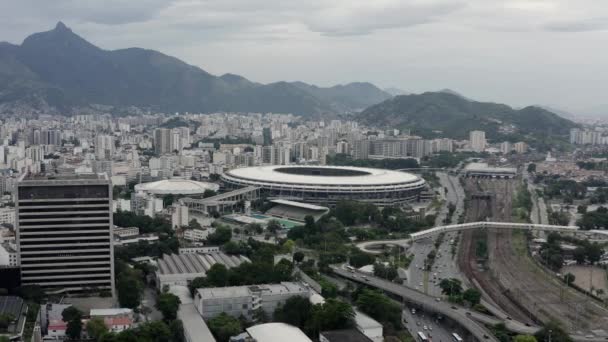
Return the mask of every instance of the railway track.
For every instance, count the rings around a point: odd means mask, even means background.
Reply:
[[[528,256],[525,236],[515,236],[514,230],[500,231],[490,228],[487,235],[488,252],[487,271],[479,270],[475,254],[475,242],[471,231],[463,232],[458,264],[465,275],[476,282],[490,298],[514,319],[531,324],[538,322],[559,321],[572,333],[587,333],[592,330],[605,328],[608,324],[608,311],[585,296],[567,287],[537,264]],[[512,218],[512,197],[518,183],[514,180],[468,180],[465,189],[469,192],[470,209],[466,217],[467,221],[477,220],[484,215],[494,221],[509,222]],[[476,192],[489,192],[495,194],[491,201],[484,202],[483,198],[473,199],[470,194]]]

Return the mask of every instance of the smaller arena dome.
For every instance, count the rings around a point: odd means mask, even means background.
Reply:
[[[139,184],[135,185],[135,192],[146,192],[151,194],[160,195],[170,194],[177,195],[202,195],[207,190],[219,191],[219,185],[213,183],[193,181],[194,180],[178,179],[168,179],[159,181]]]

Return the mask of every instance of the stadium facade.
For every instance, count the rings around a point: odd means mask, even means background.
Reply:
[[[426,186],[425,180],[410,173],[382,169],[335,166],[261,166],[233,169],[223,174],[221,178],[226,188],[236,188],[248,186],[255,186],[261,189],[263,196],[270,198],[279,198],[331,206],[340,201],[353,200],[372,203],[381,206],[392,206],[418,200],[422,191]]]

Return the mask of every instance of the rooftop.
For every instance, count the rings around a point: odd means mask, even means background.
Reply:
[[[286,341],[293,342],[312,342],[312,340],[305,335],[299,328],[283,323],[266,323],[264,324],[256,325],[246,329],[251,337],[258,342],[282,342]]]
[[[270,295],[286,293],[297,293],[308,292],[308,289],[298,282],[283,282],[279,284],[250,285],[244,286],[221,287],[211,288],[201,288],[197,290],[201,297],[206,299],[215,298],[222,298],[245,297],[249,296],[253,294],[261,293],[265,295]]]
[[[478,172],[486,172],[490,173],[494,172],[499,173],[516,173],[518,169],[514,168],[504,167],[491,167],[486,163],[477,163],[476,162],[472,163],[466,164],[465,171]]]
[[[326,338],[331,342],[369,342],[373,341],[356,329],[344,329],[342,330],[322,331],[324,332],[319,333]]]
[[[248,258],[241,256],[228,255],[221,252],[209,252],[211,253],[191,254],[164,254],[162,258],[157,260],[158,266],[158,272],[160,275],[173,274],[184,274],[199,273],[204,274],[210,269],[213,264],[218,263],[222,264],[229,268],[237,266],[244,262],[251,262]]]
[[[184,335],[186,336],[186,340],[192,342],[214,342],[216,341],[200,314],[196,310],[194,304],[183,304],[179,306],[178,314],[178,318],[182,321],[183,325]]]
[[[418,176],[408,173],[397,171],[381,169],[338,166],[288,166],[290,167],[276,166],[263,166],[239,168],[228,171],[226,174],[233,177],[256,181],[267,181],[275,183],[288,183],[318,185],[377,185],[411,183],[416,182],[421,180]],[[304,170],[299,173],[298,170]]]
[[[107,184],[109,180],[108,176],[104,173],[97,174],[93,173],[88,174],[23,174],[19,179],[19,185],[37,185],[41,184],[48,185],[71,184]]]
[[[201,194],[208,190],[216,191],[219,190],[219,185],[213,183],[201,182],[184,179],[168,179],[154,182],[144,183],[135,185],[135,190],[148,192],[156,194]]]

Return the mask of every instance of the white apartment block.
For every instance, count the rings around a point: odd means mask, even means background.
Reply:
[[[14,226],[15,222],[15,209],[13,208],[0,208],[0,224],[10,224]]]
[[[184,230],[184,239],[190,241],[196,242],[200,241],[204,241],[212,231],[210,230],[212,229],[188,229]]]
[[[479,131],[475,130],[477,131],[471,131],[469,134],[469,140],[471,149],[476,152],[483,152],[485,149],[486,145],[486,141],[485,132],[483,131]]]
[[[1,244],[0,245],[0,267],[15,267],[19,266],[18,256],[17,249],[16,245],[11,243],[6,242]]]
[[[310,294],[309,289],[300,283],[294,282],[283,282],[278,284],[255,285],[198,289],[194,300],[194,304],[197,310],[204,319],[210,319],[224,312],[234,317],[244,316],[251,319],[256,310],[261,309],[271,315],[279,305],[284,304],[286,300],[294,296],[299,296],[308,298]]]

